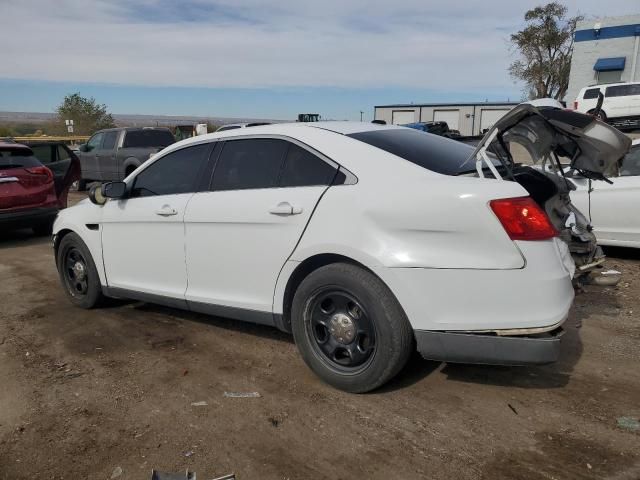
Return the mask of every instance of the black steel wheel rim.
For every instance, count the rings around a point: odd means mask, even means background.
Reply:
[[[88,289],[88,274],[87,263],[79,249],[72,247],[66,251],[63,263],[63,273],[69,292],[76,297],[81,297],[87,295]]]
[[[375,325],[367,311],[355,296],[343,290],[329,289],[323,289],[315,294],[307,304],[305,322],[308,336],[312,347],[316,355],[326,364],[333,369],[345,373],[354,373],[363,369],[372,361],[376,350],[376,336]]]

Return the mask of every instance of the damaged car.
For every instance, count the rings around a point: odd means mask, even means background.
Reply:
[[[572,280],[576,267],[570,252],[580,253],[579,267],[590,265],[601,257],[588,229],[564,192],[569,184],[489,151],[493,143],[535,134],[525,146],[542,159],[567,153],[577,167],[597,175],[600,164],[615,161],[625,153],[626,145],[613,131],[575,127],[565,119],[546,116],[532,107],[517,108],[498,124],[477,149],[447,138],[397,126],[352,122],[323,122],[267,125],[215,133],[184,140],[166,148],[123,180],[92,187],[90,198],[60,213],[54,227],[54,250],[61,284],[70,301],[81,308],[95,308],[107,297],[127,298],[272,326],[292,334],[303,360],[319,377],[336,388],[351,392],[369,392],[395,377],[415,349],[426,359],[453,362],[510,365],[544,364],[558,360],[562,327],[574,299]]]

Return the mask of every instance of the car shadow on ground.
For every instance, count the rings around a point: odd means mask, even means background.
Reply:
[[[603,247],[604,252],[610,260],[620,259],[629,260],[640,260],[640,248],[618,247],[609,246],[607,247]]]
[[[39,245],[51,243],[51,236],[47,235],[41,236],[35,235],[31,229],[19,229],[15,230],[7,229],[9,230],[0,229],[0,249]]]

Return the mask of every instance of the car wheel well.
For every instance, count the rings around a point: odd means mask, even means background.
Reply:
[[[357,266],[374,274],[369,268],[352,258],[337,254],[318,254],[306,259],[298,265],[289,278],[285,289],[283,301],[283,315],[279,327],[286,332],[291,333],[291,308],[296,290],[303,280],[310,274],[317,269],[333,263],[348,263]]]
[[[55,234],[54,241],[54,254],[56,259],[57,259],[58,249],[62,239],[68,234],[73,232],[72,230],[68,229],[63,229],[61,230]]]

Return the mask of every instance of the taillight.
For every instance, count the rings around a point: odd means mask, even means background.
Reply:
[[[47,178],[45,180],[43,177],[44,183],[48,183],[54,180],[54,176],[51,170],[45,166],[35,166],[37,167],[24,168],[27,172],[33,175],[43,176]]]
[[[535,202],[531,197],[518,197],[514,198],[499,199],[490,201],[490,206],[509,236],[513,240],[544,240],[552,238],[558,235],[557,231],[551,223],[547,215]]]
[[[573,102],[574,110],[578,110],[578,101],[575,101]]]

